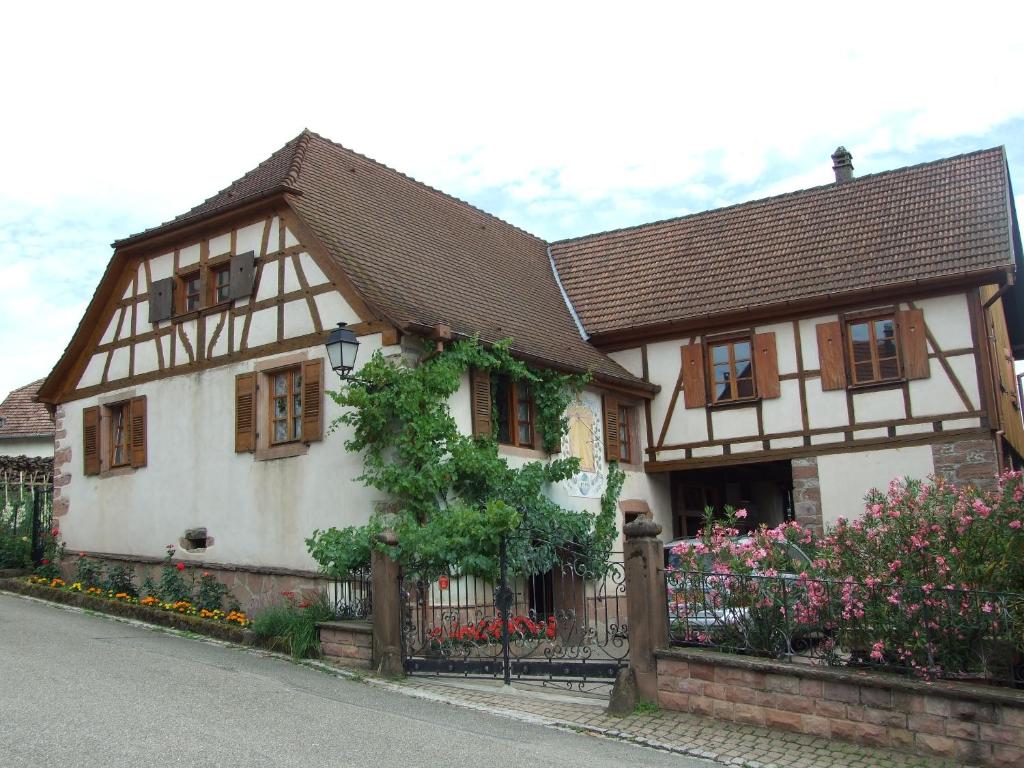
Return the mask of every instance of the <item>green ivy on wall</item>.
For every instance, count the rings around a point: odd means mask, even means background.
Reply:
[[[359,372],[361,381],[329,395],[347,411],[332,424],[332,431],[340,424],[351,427],[354,435],[344,444],[347,451],[363,456],[362,483],[383,493],[390,501],[387,512],[376,513],[368,526],[317,530],[305,543],[325,573],[338,576],[368,564],[375,534],[386,527],[396,531],[399,543],[394,553],[406,568],[438,572],[451,568],[467,575],[494,576],[496,569],[501,536],[513,533],[508,552],[521,572],[540,573],[552,567],[568,549],[595,566],[606,562],[616,536],[616,505],[625,475],[612,464],[598,514],[566,509],[553,502],[545,492],[551,484],[573,477],[579,470],[578,458],[550,458],[513,467],[500,455],[495,437],[479,438],[460,433],[448,405],[472,367],[527,383],[535,400],[537,424],[549,455],[560,445],[568,427],[565,411],[590,378],[536,369],[511,356],[508,340],[486,347],[474,339],[454,342],[440,352],[428,354],[415,366],[384,358],[378,350]]]

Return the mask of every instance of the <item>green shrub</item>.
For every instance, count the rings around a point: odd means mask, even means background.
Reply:
[[[104,578],[104,567],[102,562],[88,558],[82,553],[76,562],[74,572],[73,581],[79,583],[85,588],[92,587],[103,588],[105,583]]]
[[[290,652],[294,658],[319,657],[321,653],[316,623],[333,619],[335,615],[325,592],[319,592],[314,599],[298,601],[295,594],[291,592],[284,592],[285,601],[268,607],[253,618],[252,630],[267,646],[277,650]]]
[[[116,565],[110,567],[107,572],[105,582],[102,588],[115,594],[124,593],[134,597],[138,597],[139,593],[134,581],[135,577],[134,568],[126,565]]]
[[[237,600],[232,597],[229,587],[208,572],[203,572],[197,583],[194,603],[200,608],[211,611],[224,609],[227,602],[227,610],[237,610],[238,606]]]

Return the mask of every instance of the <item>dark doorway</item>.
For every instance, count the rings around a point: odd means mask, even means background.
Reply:
[[[711,508],[716,516],[723,515],[726,507],[747,509],[748,515],[744,522],[745,529],[753,530],[763,523],[771,528],[793,518],[792,471],[790,461],[776,461],[673,472],[671,479],[673,538],[693,537],[699,534],[707,508]]]

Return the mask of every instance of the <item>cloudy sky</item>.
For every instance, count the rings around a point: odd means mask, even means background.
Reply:
[[[547,3],[363,3],[360,11],[302,3],[19,3],[5,9],[5,40],[0,52],[5,117],[0,122],[0,393],[47,374],[68,341],[111,253],[110,241],[171,218],[227,185],[306,127],[475,204],[545,238],[554,239],[693,212],[831,181],[830,154],[839,143],[851,149],[858,175],[1001,144],[1007,148],[1019,209],[1024,211],[1024,3],[903,3],[717,4],[728,10],[691,10],[688,3]]]

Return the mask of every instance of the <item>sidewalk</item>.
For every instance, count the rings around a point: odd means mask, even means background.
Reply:
[[[497,682],[459,679],[418,677],[394,682],[365,677],[365,682],[409,695],[523,720],[628,741],[693,757],[700,757],[723,764],[753,768],[901,768],[915,766],[931,768],[955,768],[958,763],[786,732],[721,721],[686,713],[661,711],[618,718],[605,714],[606,697],[596,698],[557,688],[540,688],[534,685],[513,685],[510,691]]]

